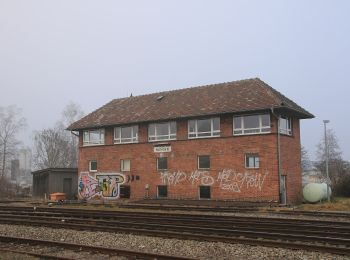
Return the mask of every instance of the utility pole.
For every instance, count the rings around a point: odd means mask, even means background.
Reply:
[[[329,175],[329,168],[328,164],[329,156],[329,150],[327,136],[327,129],[326,124],[330,122],[330,120],[323,120],[324,126],[324,130],[325,148],[326,165],[326,169],[327,185],[327,199],[329,203],[330,201],[329,183],[330,182]]]

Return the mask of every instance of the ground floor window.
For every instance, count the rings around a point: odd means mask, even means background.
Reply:
[[[157,186],[157,197],[160,198],[166,198],[167,196],[167,186],[165,185],[161,185]]]
[[[246,154],[245,157],[245,167],[248,168],[259,168],[260,161],[259,156],[259,154]]]
[[[97,161],[96,160],[92,160],[90,161],[89,162],[89,171],[92,172],[97,172]]]
[[[130,164],[130,159],[123,159],[120,161],[121,171],[130,171],[130,166],[131,162]]]
[[[198,169],[210,169],[210,156],[208,155],[199,155],[198,158]]]
[[[210,199],[211,197],[211,193],[210,186],[199,186],[199,198],[202,199]]]
[[[130,186],[128,185],[121,185],[120,188],[120,198],[130,198]]]
[[[162,170],[166,170],[168,169],[167,162],[167,157],[160,157],[158,158],[157,159],[157,170],[161,171]]]

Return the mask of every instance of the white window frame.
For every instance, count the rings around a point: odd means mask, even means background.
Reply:
[[[211,162],[210,155],[198,155],[197,158],[197,169],[200,170],[209,170],[211,167]],[[205,156],[209,158],[209,168],[200,168],[199,162],[199,158],[202,157],[204,157]]]
[[[120,167],[121,171],[126,172],[130,172],[131,170],[131,160],[129,159],[121,159],[120,162]],[[124,165],[125,161],[129,161],[129,169],[126,169]]]
[[[286,117],[282,116],[279,119],[279,128],[280,134],[288,135],[292,135],[292,122],[290,117]],[[285,129],[283,128],[282,130],[281,125],[281,119],[286,120],[287,124],[287,128]]]
[[[97,164],[97,160],[90,160],[89,163],[89,172],[97,172],[98,165]],[[96,162],[96,170],[92,170],[91,168],[91,164],[92,162]]]
[[[271,118],[270,114],[266,113],[268,114],[255,114],[249,115],[250,114],[245,115],[235,116],[233,118],[233,134],[234,136],[247,135],[264,134],[268,134],[271,133]],[[257,128],[245,128],[244,125],[244,117],[248,117],[246,116],[258,116],[259,118],[259,127]],[[269,122],[270,122],[269,126],[263,126],[262,123],[262,116],[266,116],[267,115],[269,116]],[[241,128],[235,128],[235,122],[234,124],[235,118],[241,118]],[[258,130],[257,132],[249,133],[244,132],[250,130]],[[241,133],[235,133],[235,131],[241,131]],[[264,131],[265,129],[270,131]]]
[[[206,118],[200,119],[188,120],[188,139],[207,138],[216,137],[220,137],[220,132],[221,134],[220,127],[220,117],[214,117],[210,118]],[[198,132],[198,121],[202,121],[200,120],[210,120],[211,128],[212,129],[208,132]],[[219,130],[214,130],[214,119],[218,119],[219,121]],[[194,132],[190,132],[190,123],[193,122],[194,122],[195,126],[195,130]],[[209,134],[205,136],[197,136],[200,134]],[[191,135],[195,135],[196,136],[191,136]]]
[[[249,153],[245,154],[245,168],[250,169],[259,169],[260,167],[260,157],[258,153]],[[249,162],[248,158],[250,157],[254,157],[254,165],[252,166],[250,166],[246,163]],[[257,160],[258,162],[258,167],[256,164],[256,157],[259,160]]]
[[[114,129],[114,144],[134,143],[138,143],[138,125],[132,125],[130,126],[115,127]],[[121,136],[122,134],[122,130],[127,128],[131,128],[131,138],[122,138]],[[119,130],[119,136],[116,135],[118,135],[117,130]],[[135,132],[135,130],[136,131],[136,135]],[[135,137],[134,135],[135,134]]]
[[[83,146],[91,146],[100,145],[104,145],[105,141],[105,129],[96,129],[94,130],[84,130],[83,133]],[[90,141],[91,137],[89,136],[94,132],[98,132],[100,138],[98,142],[94,142]],[[86,140],[86,136],[88,136],[88,140]]]
[[[156,123],[149,124],[148,129],[148,141],[150,142],[154,142],[172,140],[176,140],[177,130],[177,128],[176,121],[168,121],[170,122]],[[167,124],[168,126],[168,134],[164,135],[157,135],[157,125],[161,125],[163,124]],[[154,135],[150,135],[150,128],[153,126],[155,126],[155,133]],[[171,132],[171,124],[174,123],[175,125],[175,132],[173,135]],[[167,138],[163,138],[159,139],[159,137],[165,137]]]

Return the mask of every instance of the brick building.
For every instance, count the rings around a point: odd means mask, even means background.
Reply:
[[[300,119],[313,118],[314,116],[258,78],[232,82],[170,91],[113,100],[70,126],[68,130],[79,131],[80,143],[79,170],[79,196],[86,199],[151,198],[270,201],[285,203],[299,202],[301,191],[300,140]]]

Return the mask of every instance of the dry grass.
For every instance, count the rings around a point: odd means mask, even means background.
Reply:
[[[337,198],[333,198],[331,202],[324,202],[313,204],[303,204],[298,207],[298,209],[307,210],[329,211],[350,211],[350,198],[338,197]]]

